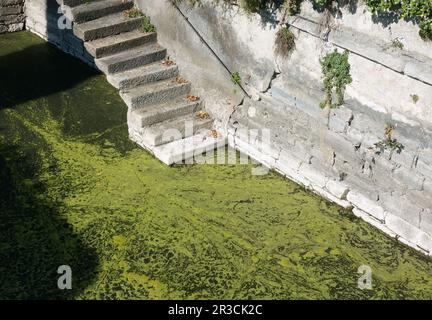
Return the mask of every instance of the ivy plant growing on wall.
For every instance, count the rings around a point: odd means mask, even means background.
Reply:
[[[352,82],[352,78],[350,74],[350,65],[348,61],[348,50],[340,54],[335,48],[334,52],[328,54],[320,61],[323,75],[323,82],[325,94],[324,101],[321,102],[320,107],[324,108],[328,107],[333,108],[340,106],[344,103],[344,95],[346,86]],[[333,97],[335,93],[336,97]]]
[[[406,19],[416,22],[420,28],[420,36],[425,39],[432,39],[432,0],[363,0],[374,14],[385,13],[389,13],[401,19]],[[280,8],[289,15],[293,15],[299,13],[301,4],[304,0],[221,0],[230,4],[240,5],[247,13],[255,13],[270,7],[275,8]],[[341,4],[335,0],[309,0],[316,8],[329,8],[334,4]],[[188,2],[194,5],[200,3],[200,0],[188,0]],[[177,2],[184,0],[171,0]],[[358,0],[349,0],[353,2]],[[348,3],[346,0],[344,3]]]
[[[288,14],[289,15],[294,15],[299,13],[302,0],[285,0],[282,7],[282,11]]]
[[[406,19],[412,20],[419,24],[420,30],[420,36],[428,39],[432,39],[432,1],[428,0],[366,0],[366,3],[371,10],[375,13],[394,13],[401,18]]]

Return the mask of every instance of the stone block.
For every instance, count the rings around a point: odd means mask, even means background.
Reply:
[[[432,59],[428,59],[427,61],[420,61],[416,59],[410,59],[408,63],[406,65],[404,70],[405,74],[409,75],[412,77],[428,83],[432,85]]]
[[[17,15],[23,12],[23,6],[19,5],[14,5],[16,6],[8,6],[6,7],[0,6],[0,15]]]
[[[338,133],[342,133],[345,132],[350,123],[350,122],[353,118],[353,113],[350,109],[343,106],[341,106],[341,107],[333,109],[330,112],[329,123],[329,129],[333,131]]]
[[[349,189],[344,183],[337,181],[333,180],[329,180],[331,181],[328,181],[325,187],[330,193],[339,199],[346,199]]]
[[[2,0],[0,6],[9,6],[18,5],[22,5],[24,4],[24,0]]]
[[[385,219],[385,223],[388,228],[394,232],[399,236],[415,244],[420,248],[428,252],[432,252],[432,239],[430,235],[425,232],[421,231],[421,230],[405,220],[392,214],[387,214]]]
[[[378,202],[374,201],[373,201],[359,193],[351,191],[350,191],[347,196],[347,200],[355,206],[371,215],[375,218],[381,221],[383,221],[386,215],[384,209],[380,206]]]
[[[428,179],[426,179],[423,184],[423,187],[421,191],[415,190],[408,190],[406,193],[407,198],[421,208],[426,209],[432,208],[432,181]]]
[[[311,183],[322,189],[324,189],[328,180],[324,173],[317,170],[311,165],[304,163],[303,162],[299,169],[299,174],[303,176],[308,179]]]
[[[0,4],[0,33],[13,32],[22,30],[24,27],[25,16],[24,15],[24,0],[2,0]]]
[[[432,236],[432,209],[424,209],[420,214],[420,229]]]
[[[419,229],[420,217],[420,213],[422,208],[419,204],[415,202],[410,198],[405,195],[399,194],[396,192],[392,193],[380,193],[380,199],[379,203],[385,210],[393,214],[393,215],[401,218],[415,227]]]

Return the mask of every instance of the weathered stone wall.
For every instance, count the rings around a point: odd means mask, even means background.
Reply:
[[[38,35],[56,46],[61,50],[74,56],[82,60],[88,64],[94,67],[94,61],[92,56],[85,50],[83,41],[76,37],[73,33],[72,24],[65,15],[66,6],[61,11],[59,4],[54,0],[30,0],[32,1],[27,1],[25,10],[26,16],[26,29]]]
[[[0,0],[0,34],[2,33],[19,31],[24,29],[25,16],[24,13],[24,8],[25,0]]]
[[[284,58],[274,55],[275,35],[279,27],[279,13],[264,16],[243,14],[237,7],[218,5],[214,1],[202,0],[200,6],[191,7],[184,3],[179,4],[181,11],[231,71],[238,71],[252,99],[246,99],[232,114],[227,128],[231,145],[247,153],[263,163],[331,200],[346,207],[354,206],[354,213],[404,242],[427,253],[432,253],[432,45],[418,37],[418,26],[404,21],[392,22],[377,20],[360,4],[342,8],[338,17],[326,16],[315,11],[306,0],[299,15],[287,20],[296,38],[296,48],[289,57]],[[338,109],[320,110],[319,105],[323,97],[320,58],[334,50],[348,50],[353,82],[347,87],[344,105]],[[160,9],[163,3],[168,6],[169,1],[138,1],[154,20],[167,47],[175,47],[177,56],[190,56],[191,31],[173,19],[173,14]],[[389,122],[396,127],[394,137],[406,147],[401,153],[378,153],[375,144],[384,138],[384,128]],[[197,41],[194,45],[194,58],[188,60],[189,68],[195,68],[195,73],[212,75],[217,68],[210,69],[198,59],[204,50]],[[220,90],[222,77],[216,82],[198,82],[204,92],[210,86]],[[260,134],[265,135],[261,129],[269,129],[271,141],[260,145]],[[404,44],[402,49],[391,45],[395,39]],[[170,21],[171,29],[166,31],[166,21]],[[258,140],[249,130],[258,131]],[[414,102],[413,95],[420,97]]]

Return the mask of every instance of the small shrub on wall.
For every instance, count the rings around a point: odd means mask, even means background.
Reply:
[[[387,149],[390,153],[390,160],[394,152],[396,152],[399,154],[405,149],[405,146],[396,139],[392,137],[395,129],[395,126],[391,124],[386,124],[384,132],[385,138],[379,142],[375,143],[375,147],[377,150],[377,154],[382,154]]]
[[[325,99],[321,102],[320,107],[324,108],[328,107],[333,108],[341,106],[344,102],[344,95],[346,86],[352,82],[352,78],[350,74],[350,65],[348,61],[348,52],[340,53],[335,50],[335,51],[327,55],[320,61],[323,75],[323,80],[325,95]],[[335,98],[333,97],[334,93],[337,94]]]
[[[282,7],[282,11],[287,14],[290,15],[294,15],[298,13],[299,13],[302,0],[285,0],[283,5]]]
[[[275,52],[280,55],[284,57],[285,57],[294,49],[295,45],[295,39],[294,35],[288,27],[284,26],[277,32],[276,36],[275,45]]]

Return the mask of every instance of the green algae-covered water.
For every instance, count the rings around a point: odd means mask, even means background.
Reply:
[[[390,238],[336,206],[306,191],[297,185],[273,173],[265,176],[252,176],[249,165],[224,166],[206,165],[167,167],[127,140],[126,108],[116,92],[103,77],[85,65],[26,32],[0,35],[0,298],[147,299],[300,299],[357,298],[366,299],[411,298],[432,298],[432,261]],[[70,265],[73,273],[73,290],[60,291],[57,287],[57,268],[61,265]],[[360,265],[369,265],[373,273],[373,290],[363,290],[357,287]]]

